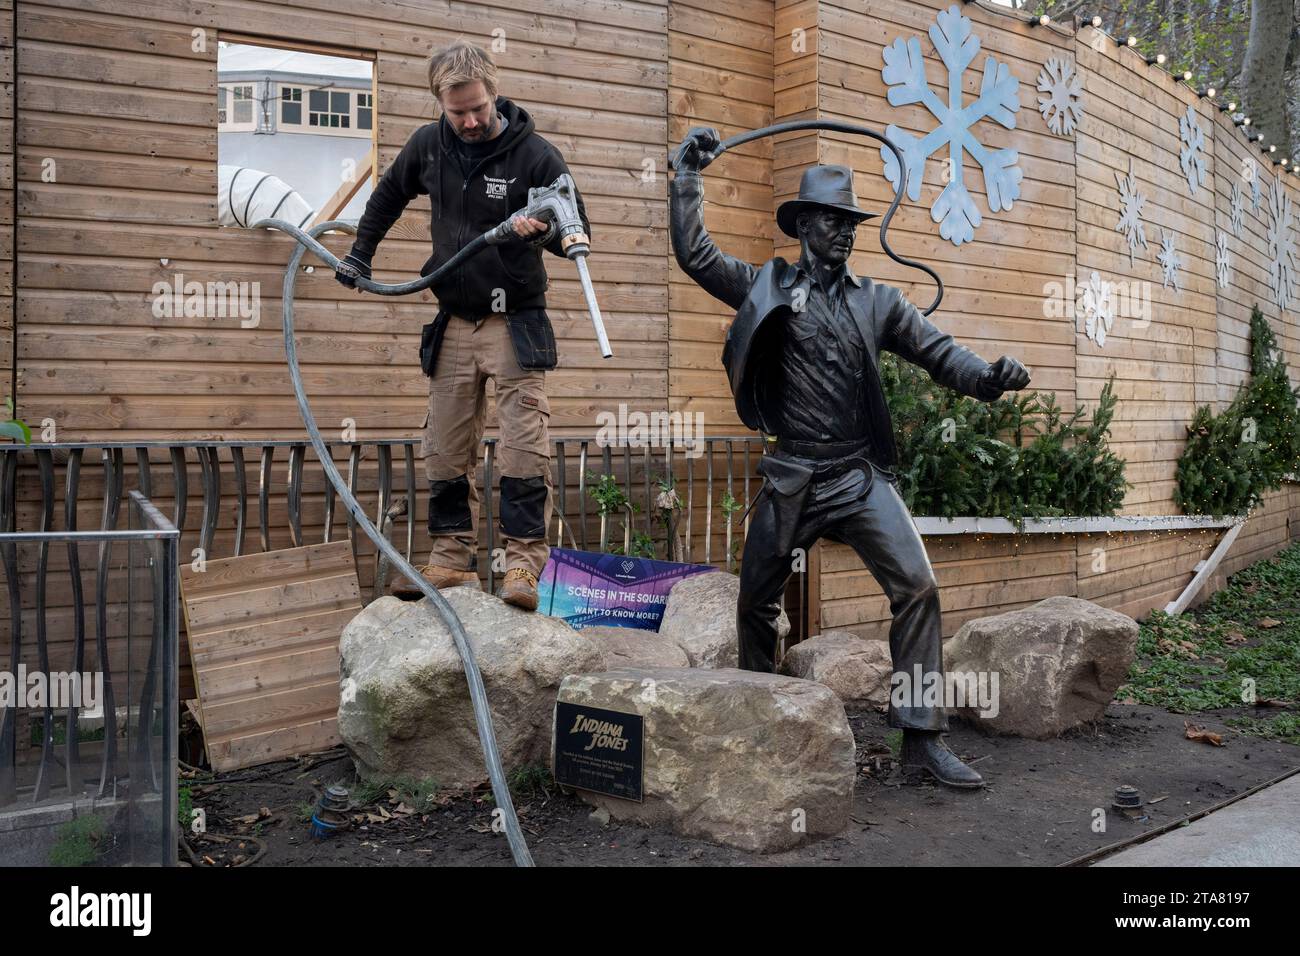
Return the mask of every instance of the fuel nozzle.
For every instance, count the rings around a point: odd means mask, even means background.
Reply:
[[[571,175],[564,173],[549,186],[529,188],[527,205],[487,233],[489,243],[498,244],[508,241],[514,234],[511,222],[516,216],[523,216],[555,224],[564,254],[576,265],[589,313],[596,333],[602,356],[609,359],[612,353],[585,259],[590,254],[590,241],[579,212],[576,188]]]

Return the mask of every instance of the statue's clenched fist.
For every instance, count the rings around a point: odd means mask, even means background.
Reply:
[[[1006,391],[1019,391],[1030,383],[1030,373],[1022,363],[1013,357],[1004,355],[986,369],[980,378],[980,390],[983,396],[989,396],[986,400],[994,400]]]
[[[701,171],[716,158],[716,151],[721,142],[718,132],[715,128],[696,127],[690,130],[682,142],[670,157],[670,162],[674,170],[683,171]]]

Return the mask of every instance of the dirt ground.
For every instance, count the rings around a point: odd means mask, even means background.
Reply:
[[[1057,865],[1211,806],[1300,765],[1300,747],[1236,733],[1222,723],[1233,711],[1195,715],[1196,722],[1223,735],[1224,747],[1186,739],[1184,717],[1152,706],[1112,704],[1097,727],[1044,742],[990,737],[955,721],[948,745],[983,774],[989,785],[982,791],[954,791],[936,784],[902,782],[892,767],[884,716],[873,712],[849,715],[858,745],[859,770],[852,825],[838,836],[775,855],[757,855],[631,824],[599,824],[577,795],[537,790],[516,796],[515,805],[537,865],[653,866],[662,865]],[[190,839],[200,865],[228,865],[236,859],[259,866],[404,865],[511,865],[504,836],[490,831],[492,803],[486,791],[450,798],[424,813],[406,813],[385,798],[367,810],[375,819],[399,810],[394,819],[355,823],[350,830],[325,840],[312,839],[301,808],[333,782],[355,785],[351,761],[345,756],[327,756],[190,781],[194,807],[205,809],[208,830],[236,836],[234,841]],[[1115,786],[1136,786],[1145,801],[1141,819],[1132,819],[1110,808]],[[1106,832],[1093,832],[1094,808],[1106,808]]]

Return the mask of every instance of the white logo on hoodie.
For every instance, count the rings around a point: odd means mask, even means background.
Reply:
[[[485,184],[485,191],[488,198],[507,199],[507,187],[514,182],[517,177],[507,179],[484,176]]]

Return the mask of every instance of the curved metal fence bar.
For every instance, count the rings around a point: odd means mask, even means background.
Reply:
[[[117,750],[117,731],[115,699],[109,658],[107,608],[107,594],[112,538],[102,537],[99,541],[96,577],[96,648],[103,677],[103,699],[104,745],[98,794],[101,798],[107,794],[116,768]],[[122,448],[105,448],[103,452],[104,474],[104,492],[101,531],[116,530],[118,519],[123,477]]]
[[[303,540],[301,514],[302,486],[306,449],[305,445],[293,445],[290,450],[288,470],[288,492],[287,496],[288,516],[292,543],[294,547],[303,547]]]
[[[0,470],[0,556],[4,567],[10,607],[10,645],[9,672],[16,674],[21,660],[22,638],[22,610],[16,546],[3,532],[11,532],[15,526],[15,491],[17,455],[7,455]],[[13,802],[16,794],[16,771],[15,767],[17,708],[5,707],[0,715],[0,806]]]
[[[187,446],[178,444],[169,448],[172,463],[174,490],[174,506],[172,523],[177,529],[185,527],[186,511],[188,496],[187,466],[185,452]],[[100,447],[111,448],[111,444]]]
[[[403,447],[406,488],[406,530],[407,534],[405,554],[406,561],[411,562],[414,544],[414,533],[418,494],[416,482],[416,475],[413,444],[407,442]],[[333,492],[333,486],[329,485],[329,491]]]
[[[332,483],[326,482],[325,495],[323,525],[323,542],[329,544],[332,540],[336,501],[336,493]],[[332,446],[327,443],[327,447],[332,454]]]
[[[72,599],[73,645],[72,671],[80,674],[84,668],[85,645],[85,613],[83,585],[80,566],[79,550],[75,542],[68,541],[67,550]],[[79,708],[70,702],[65,717],[66,756],[66,782],[69,794],[81,792],[85,786],[81,766],[79,736]],[[65,527],[70,533],[77,530],[77,505],[81,462],[84,448],[74,448],[69,451],[66,469],[65,502]],[[148,483],[147,470],[141,472],[143,483]],[[147,449],[143,457],[147,463]]]
[[[152,497],[152,479],[149,456],[149,448],[142,446],[136,446],[137,482],[140,492],[147,498]]]
[[[221,497],[220,463],[217,448],[200,446],[198,451],[203,491],[203,501],[199,547],[205,557],[213,552],[213,546],[219,517]]]
[[[247,513],[247,480],[243,446],[238,445],[231,445],[233,469],[235,477],[237,500],[235,538],[234,542],[234,556],[242,555],[246,531]]]
[[[347,487],[348,493],[355,498],[357,478],[360,468],[362,444],[353,443],[350,449],[348,463]],[[356,520],[350,509],[345,509],[347,513],[347,531],[353,553],[354,565],[357,561],[358,553],[358,537],[356,533]]]
[[[269,444],[263,447],[259,467],[259,535],[262,552],[270,551],[269,536],[269,510],[271,471],[273,461],[275,446]],[[183,529],[183,524],[177,526]]]
[[[391,528],[396,516],[389,513],[392,483],[392,467],[391,446],[378,446],[378,482],[375,525],[379,528],[386,539],[391,539]],[[381,573],[381,554],[377,548],[373,562],[374,599],[382,596],[386,569]]]
[[[50,665],[48,639],[47,593],[50,541],[42,540],[38,546],[36,581],[36,631],[38,666],[43,674],[50,674]],[[48,795],[53,767],[54,733],[53,709],[48,694],[44,702],[41,742],[42,755],[34,789],[34,800],[42,800]],[[39,531],[46,533],[52,531],[55,505],[53,455],[48,449],[40,449],[36,452],[42,499]]]

